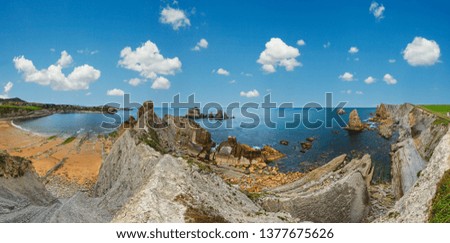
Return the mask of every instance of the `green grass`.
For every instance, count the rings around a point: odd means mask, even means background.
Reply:
[[[52,140],[58,137],[55,135],[48,137],[47,140]]]
[[[432,203],[430,215],[429,222],[436,223],[450,223],[450,170],[446,170],[443,177],[437,186],[437,191]]]
[[[433,125],[448,125],[450,122],[450,117],[447,116],[447,113],[450,112],[450,105],[420,105],[419,107],[427,111],[437,115],[438,117],[433,123]]]
[[[0,105],[0,109],[13,109],[26,110],[33,111],[40,110],[43,108],[36,106],[23,106],[7,105]]]
[[[449,111],[450,113],[450,105],[422,105],[420,106],[426,109],[435,113],[438,113],[442,115],[446,116]]]
[[[65,145],[70,143],[76,139],[76,137],[74,136],[72,136],[68,138],[61,143],[61,145]]]

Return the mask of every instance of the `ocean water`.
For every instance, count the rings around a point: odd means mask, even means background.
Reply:
[[[227,140],[228,136],[236,136],[238,142],[247,144],[256,147],[261,147],[269,145],[284,153],[286,157],[276,162],[281,171],[285,172],[292,171],[307,171],[323,164],[344,153],[351,158],[366,153],[370,154],[375,168],[374,181],[385,181],[390,179],[390,146],[397,138],[396,134],[389,140],[380,137],[375,129],[358,133],[351,133],[341,128],[337,122],[333,122],[331,127],[323,125],[316,128],[308,128],[307,121],[325,121],[326,110],[309,109],[308,117],[304,116],[304,111],[300,107],[291,109],[283,109],[284,115],[280,116],[278,108],[273,110],[269,116],[261,110],[252,110],[253,116],[249,118],[239,114],[232,114],[236,117],[232,120],[218,121],[203,119],[196,120],[200,125],[211,132],[213,140],[218,144],[223,141]],[[123,118],[132,115],[136,117],[136,109],[124,114],[124,110],[119,112],[115,119],[110,115],[90,113],[56,114],[46,117],[28,120],[14,121],[15,125],[23,129],[46,135],[58,135],[67,136],[86,133],[103,134],[113,132],[114,128],[105,128],[101,126],[102,122],[107,122],[112,125],[118,125],[123,122]],[[356,108],[362,121],[366,121],[375,112],[375,108]],[[313,137],[315,140],[311,149],[302,154],[300,143],[305,141],[309,137]],[[160,116],[174,112],[166,109],[156,108],[155,112]],[[269,117],[276,126],[271,128],[262,122]],[[346,108],[346,113],[340,117],[347,123],[349,114],[352,108]],[[287,128],[285,124],[294,122],[300,123],[292,128]],[[287,146],[279,144],[282,139],[290,142]],[[259,124],[254,122],[259,119]]]

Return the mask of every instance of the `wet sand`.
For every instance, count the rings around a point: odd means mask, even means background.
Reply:
[[[40,136],[17,128],[11,125],[9,121],[0,121],[0,150],[6,150],[9,154],[26,158],[31,160],[39,176],[44,178],[48,173],[48,177],[57,177],[62,178],[70,183],[74,183],[85,186],[93,185],[96,181],[102,161],[102,151],[106,148],[110,148],[110,142],[102,138],[92,137],[88,139],[82,136],[77,138],[68,144],[63,144],[65,139],[60,137],[50,137]],[[63,161],[61,166],[56,169],[54,167]]]

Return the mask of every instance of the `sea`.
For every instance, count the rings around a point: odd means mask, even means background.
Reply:
[[[358,157],[366,153],[370,154],[375,167],[373,181],[390,181],[390,145],[397,140],[397,133],[390,139],[381,138],[376,129],[372,129],[357,133],[348,131],[342,128],[342,124],[337,120],[327,123],[326,115],[330,116],[330,110],[322,109],[292,108],[285,109],[273,109],[269,111],[260,109],[254,109],[248,114],[233,114],[234,119],[219,121],[204,119],[195,120],[210,132],[214,141],[219,145],[222,141],[227,140],[228,136],[235,136],[240,143],[244,143],[257,148],[261,148],[265,145],[270,145],[287,156],[275,162],[282,172],[298,171],[305,172],[313,169],[326,163],[332,159],[344,153],[350,158]],[[118,126],[124,121],[123,117],[136,116],[137,110],[126,111],[120,110],[116,116],[96,113],[80,113],[58,114],[34,119],[13,121],[13,125],[21,129],[47,136],[55,135],[64,136],[70,136],[82,134],[105,134],[115,131],[114,127]],[[344,108],[346,113],[339,117],[347,123],[350,111],[357,110],[361,120],[370,124],[371,128],[376,128],[376,124],[367,121],[375,112],[376,108]],[[301,143],[305,142],[307,138],[313,138],[312,148],[306,151],[302,151]],[[160,108],[155,108],[155,113],[161,116],[165,114],[174,114],[171,110]],[[281,140],[288,141],[287,145],[280,144]],[[107,129],[104,124],[109,125]]]

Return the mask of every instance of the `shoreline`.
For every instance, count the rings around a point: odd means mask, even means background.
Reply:
[[[103,138],[80,136],[76,137],[73,141],[67,143],[63,137],[57,136],[47,136],[18,128],[12,121],[0,121],[0,150],[4,150],[14,156],[18,156],[30,159],[39,177],[53,189],[56,189],[52,182],[57,178],[61,178],[70,184],[76,184],[83,190],[88,190],[95,184],[103,159],[103,154],[112,146],[112,142]],[[61,185],[58,190],[54,191],[55,196],[71,196],[64,192],[64,185]],[[59,193],[62,189],[63,193]]]

